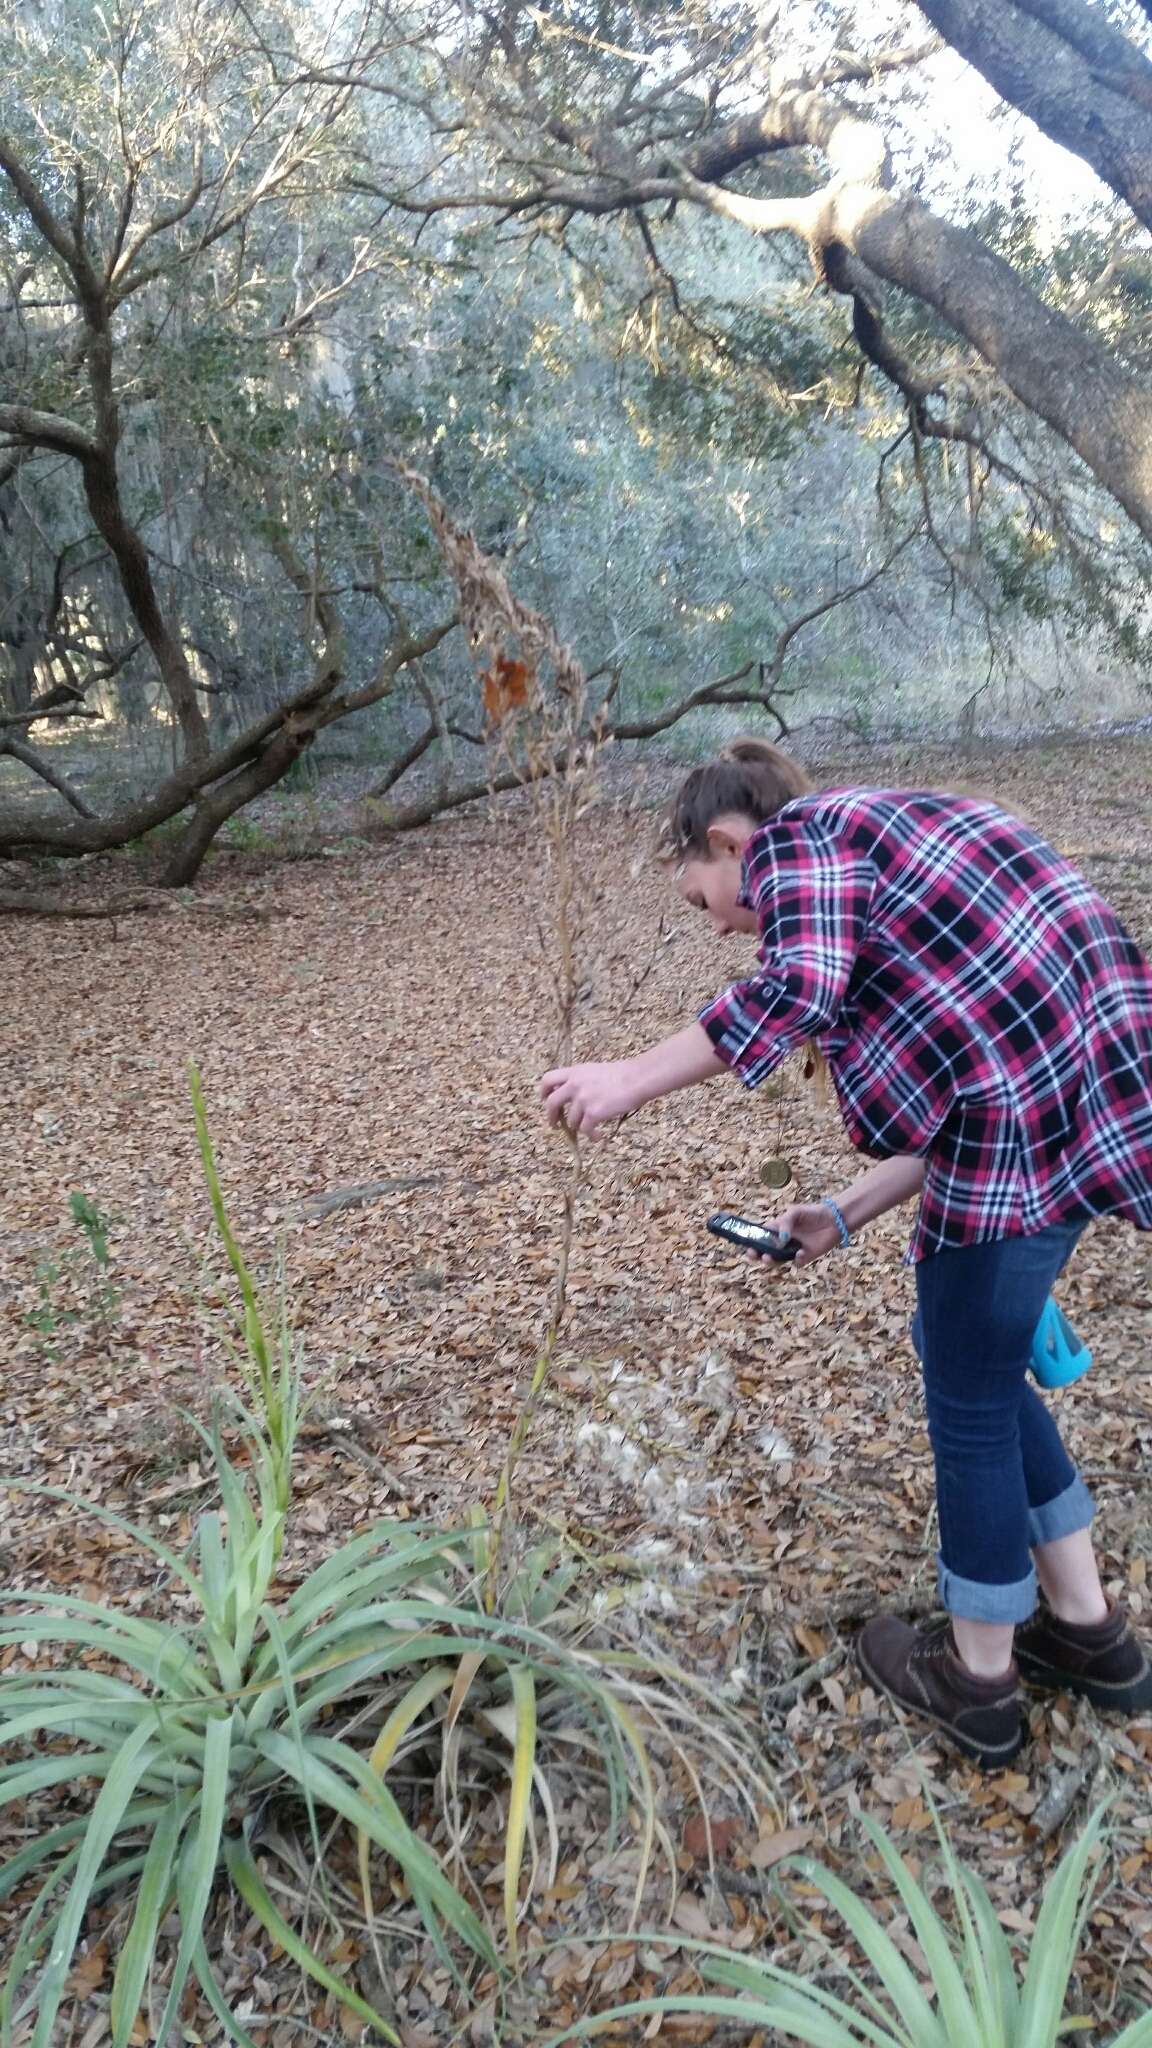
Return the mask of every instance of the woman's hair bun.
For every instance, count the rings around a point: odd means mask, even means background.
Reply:
[[[771,742],[755,736],[744,736],[732,739],[720,750],[719,759],[732,761],[746,766],[763,768],[779,779],[781,785],[788,785],[794,797],[808,792],[811,787],[810,781],[800,764],[782,749]]]
[[[707,829],[720,815],[748,816],[756,824],[763,823],[786,804],[810,792],[812,785],[802,766],[774,743],[751,736],[732,739],[714,758],[691,771],[670,808],[665,821],[665,842],[676,857],[708,853]]]

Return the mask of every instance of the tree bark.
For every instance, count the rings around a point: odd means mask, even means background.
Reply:
[[[129,914],[149,914],[176,907],[173,899],[136,894],[89,902],[65,899],[51,893],[20,890],[0,890],[0,915],[71,919],[112,919]]]
[[[684,196],[758,233],[800,236],[821,264],[823,251],[845,248],[874,276],[895,285],[937,312],[993,366],[1019,401],[1054,429],[1120,503],[1146,538],[1152,539],[1152,386],[1126,368],[1095,335],[1046,304],[1007,262],[973,234],[948,222],[910,195],[888,190],[882,168],[866,181],[845,177],[804,196],[758,200],[694,178],[685,163],[680,170]],[[790,96],[787,120],[778,109],[769,130],[804,137],[845,163],[868,161],[857,116],[845,116],[850,128],[848,152],[840,151],[821,95],[804,93]],[[835,290],[835,266],[826,275]]]
[[[1045,421],[1078,453],[1103,486],[1121,503],[1145,537],[1152,540],[1152,388],[1130,372],[1092,335],[1040,300],[1009,265],[974,235],[945,221],[912,197],[849,190],[836,196],[830,222],[833,238],[842,241],[873,272],[931,306],[992,365],[1019,401]]]
[[[125,598],[155,658],[169,703],[180,727],[188,763],[205,762],[210,751],[209,733],[183,646],[161,613],[146,549],[124,512],[114,456],[102,450],[99,455],[86,458],[82,464],[85,494],[93,522],[116,562]]]
[[[164,887],[186,886],[194,880],[216,835],[228,818],[282,779],[316,735],[314,723],[288,723],[253,761],[197,802],[193,817],[161,875]]]
[[[88,506],[95,526],[114,558],[128,605],[157,661],[161,679],[182,735],[187,762],[205,762],[211,749],[208,730],[179,635],[163,617],[146,548],[124,509],[117,458],[121,432],[114,369],[113,302],[107,274],[93,258],[88,235],[82,170],[75,166],[76,199],[68,224],[56,212],[9,136],[0,133],[0,167],[32,224],[67,278],[86,331],[84,357],[94,412],[93,434],[56,415],[21,406],[0,405],[0,428],[30,447],[48,447],[79,461]]]
[[[1050,138],[1082,158],[1148,228],[1152,228],[1152,64],[1106,16],[1102,7],[1079,0],[916,0],[923,14],[961,56],[983,75],[1001,97],[1031,119]]]

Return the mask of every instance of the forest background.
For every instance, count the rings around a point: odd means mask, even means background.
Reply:
[[[0,854],[53,859],[159,839],[168,881],[190,881],[219,830],[266,791],[315,799],[334,773],[367,800],[358,827],[389,830],[485,784],[484,717],[436,547],[396,465],[413,464],[578,649],[593,682],[587,721],[627,742],[759,725],[855,734],[1007,732],[1143,711],[1152,422],[1148,387],[1152,85],[1144,9],[1104,4],[587,7],[238,7],[230,0],[115,8],[30,0],[4,9],[0,179]]]

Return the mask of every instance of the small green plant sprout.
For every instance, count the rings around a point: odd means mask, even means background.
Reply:
[[[83,1321],[85,1312],[99,1329],[105,1344],[109,1344],[120,1297],[111,1277],[113,1263],[109,1240],[112,1221],[89,1196],[75,1191],[69,1196],[69,1216],[80,1238],[61,1253],[46,1256],[37,1265],[37,1304],[25,1317],[29,1326],[36,1331],[47,1354],[54,1357],[53,1340],[63,1328]],[[66,1304],[67,1297],[83,1301],[83,1309]]]
[[[77,1322],[78,1316],[74,1310],[61,1307],[58,1300],[58,1290],[62,1272],[61,1262],[52,1256],[39,1260],[36,1268],[37,1298],[35,1307],[27,1312],[25,1319],[29,1327],[37,1333],[45,1356],[52,1361],[56,1356],[54,1340],[63,1325]]]
[[[390,1975],[374,1906],[374,1865],[389,1874],[389,1922],[446,1966],[466,2010],[471,1978],[488,1971],[500,1999],[518,1963],[518,1931],[536,1886],[554,1885],[561,1856],[556,1778],[572,1773],[585,1800],[599,1784],[609,1842],[627,1830],[639,1849],[630,1923],[635,1926],[655,1860],[666,1861],[675,1898],[675,1851],[666,1815],[682,1809],[685,1781],[753,1812],[775,1805],[742,1725],[689,1681],[608,1638],[594,1614],[602,1584],[582,1589],[579,1568],[546,1549],[505,1550],[494,1578],[490,1528],[378,1523],[347,1540],[288,1592],[276,1582],[293,1503],[292,1475],[302,1403],[301,1368],[283,1290],[269,1305],[251,1275],[225,1208],[199,1077],[192,1074],[193,1108],[212,1211],[238,1293],[237,1379],[207,1424],[188,1419],[204,1444],[221,1506],[201,1513],[187,1555],[100,1505],[85,1510],[134,1541],[162,1570],[162,1588],[151,1615],[63,1592],[10,1589],[0,1601],[0,1651],[25,1660],[0,1674],[0,1806],[22,1808],[21,1844],[0,1869],[0,1900],[18,1901],[19,1927],[0,1998],[2,2048],[55,2048],[70,1975],[95,1902],[111,1904],[115,1962],[108,2019],[112,2048],[140,2037],[171,2047],[192,1979],[229,2040],[253,2048],[212,1962],[217,1916],[240,1902],[284,1954],[383,2041],[399,2043],[392,2024],[297,1926],[300,1857],[311,1851],[325,1924],[338,1943],[350,1893],[325,1881],[333,1841],[346,1828],[356,1839],[361,1912],[382,1982]],[[495,1796],[504,1812],[502,1912],[492,1915],[465,1855],[477,1787],[488,1811]],[[393,1791],[397,1769],[430,1752],[436,1768],[414,1776],[420,1791]],[[28,1489],[85,1508],[58,1488]]]
[[[73,1192],[69,1198],[69,1209],[73,1220],[84,1236],[93,1262],[102,1274],[111,1267],[111,1254],[109,1246],[109,1232],[112,1222],[89,1197],[80,1192]]]
[[[740,1957],[707,1942],[689,1943],[709,1990],[699,1996],[654,1998],[616,2007],[549,2038],[552,2048],[646,2016],[693,2014],[768,2032],[771,2041],[810,2044],[810,2048],[1060,2048],[1094,2022],[1067,2013],[1069,1984],[1096,1887],[1105,1808],[1099,1808],[1048,1880],[1021,1975],[987,1889],[961,1862],[935,1817],[951,1914],[942,1917],[878,1823],[865,1816],[864,1829],[894,1887],[927,1966],[927,1979],[909,1964],[875,1914],[842,1879],[811,1858],[789,1858],[791,1869],[833,1907],[867,1961],[868,1975],[836,1965],[851,1989],[842,1997],[768,1960]],[[1144,2012],[1114,2037],[1109,2048],[1152,2048],[1152,2012]]]
[[[110,1342],[113,1324],[120,1299],[119,1292],[111,1279],[112,1257],[109,1242],[112,1221],[89,1196],[77,1191],[69,1196],[69,1209],[72,1220],[80,1234],[87,1256],[86,1260],[80,1257],[85,1270],[86,1290],[93,1314],[106,1344]]]

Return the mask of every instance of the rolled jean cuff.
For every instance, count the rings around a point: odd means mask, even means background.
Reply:
[[[1094,1503],[1090,1493],[1080,1476],[1076,1475],[1069,1486],[1047,1503],[1029,1509],[1029,1543],[1032,1548],[1046,1544],[1089,1527],[1094,1517]]]
[[[1037,1604],[1037,1582],[1035,1572],[1031,1570],[1024,1579],[1004,1584],[989,1584],[966,1579],[950,1570],[938,1554],[937,1559],[938,1588],[941,1605],[956,1618],[1001,1625],[1022,1623],[1030,1618]]]

